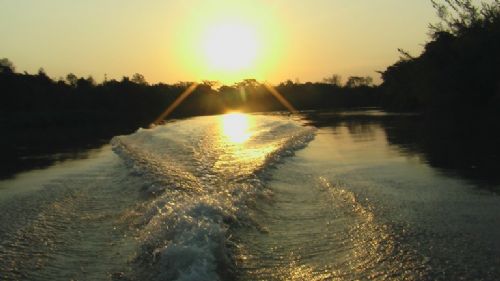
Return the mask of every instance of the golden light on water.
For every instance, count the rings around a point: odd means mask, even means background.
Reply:
[[[233,136],[234,142],[239,143],[246,141],[251,135],[248,131],[250,120],[249,116],[244,113],[229,113],[222,116],[222,126],[224,132],[229,132],[234,131],[234,133],[225,133],[228,136]],[[161,123],[190,95],[195,91],[199,84],[197,83],[193,83],[171,104],[162,112],[150,126],[151,127]],[[271,85],[265,83],[263,84],[270,94],[272,95],[284,106],[292,113],[297,113],[297,111],[289,101]],[[245,133],[238,132],[241,128],[245,128]],[[241,136],[248,135],[246,139]],[[238,141],[239,139],[243,139],[242,141]],[[227,127],[227,129],[223,128]]]
[[[236,144],[240,144],[245,142],[250,139],[252,135],[251,128],[251,121],[249,116],[245,114],[236,112],[234,113],[229,113],[221,116],[220,118],[222,135],[230,142]]]

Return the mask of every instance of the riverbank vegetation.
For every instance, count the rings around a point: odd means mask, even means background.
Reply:
[[[409,110],[429,112],[483,112],[484,117],[492,117],[500,111],[500,1],[496,0],[476,6],[469,0],[446,0],[444,4],[432,1],[441,20],[438,24],[430,24],[430,34],[431,40],[425,44],[422,54],[414,56],[400,49],[401,59],[381,73],[383,82],[380,86],[383,95],[382,99],[384,108],[396,110]]]
[[[362,107],[380,107],[390,111],[409,111],[422,113],[424,121],[438,131],[447,131],[446,136],[451,139],[458,136],[473,135],[484,139],[498,136],[500,109],[500,0],[494,0],[475,6],[471,0],[444,0],[444,2],[432,1],[441,20],[436,24],[430,24],[430,38],[420,55],[414,55],[400,49],[401,59],[381,72],[382,81],[381,85],[373,85],[371,77],[348,77],[344,83],[339,75],[333,75],[320,82],[299,83],[290,80],[271,87],[254,79],[247,79],[231,85],[220,85],[214,81],[203,81],[167,118],[173,118],[222,113],[232,110],[256,112],[288,110],[269,90],[273,88],[298,110],[344,109]],[[141,73],[118,80],[108,80],[98,83],[91,77],[79,77],[70,73],[65,78],[51,79],[43,69],[34,74],[17,72],[13,62],[7,59],[0,59],[0,127],[5,134],[0,140],[6,168],[22,164],[15,164],[24,155],[50,153],[54,147],[67,149],[78,148],[85,144],[105,142],[115,135],[131,133],[140,127],[147,127],[191,86],[193,82],[181,82],[174,84],[149,84]]]

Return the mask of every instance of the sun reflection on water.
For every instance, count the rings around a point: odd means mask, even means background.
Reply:
[[[221,116],[220,123],[221,121],[221,127],[222,135],[226,138],[228,142],[235,144],[241,144],[249,140],[252,135],[250,128],[251,126],[251,122],[250,117],[246,114],[236,112],[234,113],[229,113]]]

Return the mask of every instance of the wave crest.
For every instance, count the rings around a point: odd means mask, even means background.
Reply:
[[[224,143],[221,139],[216,117],[195,118],[168,124],[149,130],[141,130],[130,136],[115,137],[112,142],[114,151],[125,161],[135,175],[144,178],[145,186],[143,191],[146,196],[144,200],[133,212],[138,214],[134,223],[140,247],[133,261],[134,267],[133,279],[164,280],[224,280],[231,277],[234,263],[231,249],[238,246],[231,240],[231,229],[240,225],[253,224],[249,209],[259,194],[266,193],[264,185],[267,171],[284,157],[292,155],[298,149],[306,146],[314,136],[314,130],[299,123],[282,117],[260,116],[251,116],[254,133],[251,139],[243,145],[239,144]]]

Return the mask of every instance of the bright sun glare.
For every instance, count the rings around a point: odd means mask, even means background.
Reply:
[[[258,52],[258,44],[255,32],[251,27],[235,23],[228,23],[215,25],[208,29],[205,36],[204,45],[203,43],[206,58],[209,65],[216,70],[233,71],[241,70],[252,66]]]
[[[187,73],[197,81],[209,80],[218,81],[229,86],[244,79],[252,78],[264,81],[274,72],[284,54],[283,39],[284,33],[279,19],[270,7],[267,1],[260,2],[253,0],[214,0],[212,1],[201,1],[199,7],[185,14],[183,22],[179,26],[179,30],[171,46],[176,49],[176,59],[179,64],[179,73]]]
[[[234,112],[236,113],[231,113],[225,114],[221,116],[221,125],[222,133],[230,142],[238,144],[243,143],[249,139],[252,134],[250,130],[250,121],[248,115],[241,113]]]

